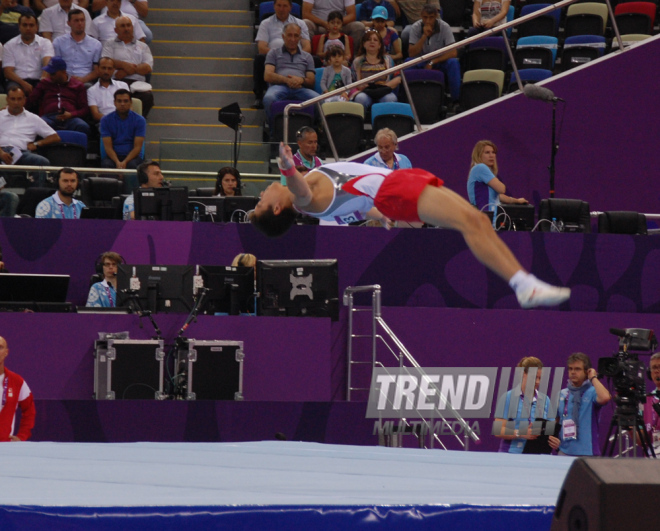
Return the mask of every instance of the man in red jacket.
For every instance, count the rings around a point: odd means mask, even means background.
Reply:
[[[0,392],[2,397],[0,401],[0,442],[13,441],[11,442],[26,441],[30,436],[35,420],[36,412],[31,391],[21,376],[6,369],[4,363],[5,359],[9,353],[6,340],[0,336]],[[22,412],[19,429],[17,435],[13,435],[14,429],[15,415],[19,406]]]
[[[30,110],[37,112],[46,123],[56,130],[71,130],[89,134],[90,126],[85,120],[89,113],[87,94],[84,84],[68,75],[66,62],[60,57],[56,56],[51,58],[49,64],[42,69],[49,74],[49,78],[43,78],[36,86],[29,96],[27,105]]]

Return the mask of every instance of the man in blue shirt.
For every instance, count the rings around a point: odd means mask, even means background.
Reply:
[[[117,285],[117,278],[118,264],[125,263],[121,255],[115,252],[106,252],[101,255],[99,262],[102,268],[103,280],[92,285],[90,289],[86,306],[91,307],[116,307],[117,299],[116,295]]]
[[[103,117],[100,123],[100,132],[105,152],[105,157],[100,164],[105,168],[134,169],[142,163],[141,153],[146,134],[146,120],[141,116],[131,110],[132,97],[129,91],[125,89],[119,89],[114,94],[115,111]],[[125,193],[129,193],[138,186],[137,177],[133,175],[125,175],[124,186]]]
[[[42,201],[37,205],[35,217],[43,219],[80,219],[81,210],[85,207],[84,203],[73,198],[74,193],[78,189],[79,181],[79,177],[76,171],[71,168],[66,167],[59,170],[57,174],[57,180],[58,190],[51,196]]]
[[[598,379],[596,370],[592,368],[589,357],[582,353],[575,353],[568,357],[568,387],[561,390],[558,412],[562,426],[559,439],[550,435],[549,443],[552,448],[559,451],[559,455],[582,456],[600,455],[600,449],[598,443],[599,418],[600,408],[610,400],[611,396],[609,392]]]

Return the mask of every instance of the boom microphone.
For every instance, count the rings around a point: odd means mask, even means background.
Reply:
[[[538,86],[534,84],[530,83],[525,85],[523,89],[523,93],[527,98],[550,102],[559,101],[566,101],[561,98],[556,97],[553,91],[545,87]]]

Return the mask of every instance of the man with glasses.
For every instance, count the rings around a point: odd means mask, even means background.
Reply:
[[[115,307],[117,300],[116,294],[117,292],[117,277],[118,265],[123,262],[122,256],[115,252],[104,252],[100,258],[100,263],[102,268],[103,280],[92,285],[90,289],[86,305],[88,307]]]

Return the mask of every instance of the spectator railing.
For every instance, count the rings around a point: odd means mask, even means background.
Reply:
[[[507,30],[556,10],[577,2],[579,0],[563,0],[539,10],[473,36],[467,38],[435,51],[407,61],[401,64],[335,90],[300,103],[293,103],[286,106],[284,110],[283,123],[283,143],[288,144],[288,132],[289,112],[316,105],[324,127],[333,156],[336,160],[340,160],[323,112],[321,103],[328,98],[377,80],[392,74],[401,73],[402,83],[412,110],[418,132],[422,132],[423,130],[409,90],[404,71],[421,63],[430,61],[448,52],[465,47],[484,38],[501,34],[504,38],[510,62],[520,90],[522,91],[523,87],[517,69],[507,34]],[[616,23],[614,11],[609,0],[605,0],[616,39],[619,45],[619,52],[625,50],[618,27]]]

